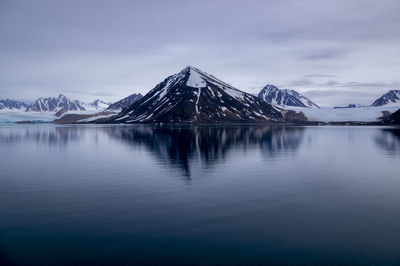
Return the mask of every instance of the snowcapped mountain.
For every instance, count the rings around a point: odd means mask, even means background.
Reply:
[[[44,97],[39,98],[33,103],[27,107],[26,111],[29,112],[57,112],[63,109],[67,111],[85,111],[85,108],[77,101],[72,101],[70,100],[65,96],[61,94],[56,98],[52,97],[46,98],[42,98]]]
[[[117,117],[112,120],[115,122],[138,123],[171,122],[193,122],[204,123],[227,122],[247,122],[284,121],[284,111],[271,105],[255,96],[241,91],[222,81],[213,76],[194,67],[188,66],[178,73],[170,76],[160,83],[142,98],[123,110]]]
[[[112,103],[107,103],[99,99],[97,99],[91,103],[89,104],[92,106],[96,108],[96,109],[100,109],[102,110],[107,109],[110,105]]]
[[[81,106],[87,111],[102,111],[106,109],[110,106],[110,103],[108,103],[99,99],[96,99],[95,101],[88,103],[81,102],[79,101],[74,101],[76,102]]]
[[[25,111],[29,104],[25,103],[25,102],[13,100],[7,99],[3,100],[0,100],[0,110],[21,110]]]
[[[108,106],[107,110],[121,110],[131,105],[135,102],[143,97],[143,95],[139,93],[140,94],[136,94],[136,93],[127,97],[112,104]]]
[[[319,106],[314,103],[309,99],[301,94],[293,90],[287,89],[280,89],[272,85],[266,85],[260,92],[258,95],[259,98],[271,104],[277,105],[290,106],[304,107],[319,108]]]
[[[390,91],[386,93],[379,98],[374,102],[370,105],[373,106],[381,106],[390,104],[393,105],[399,105],[400,107],[400,90],[390,90]]]

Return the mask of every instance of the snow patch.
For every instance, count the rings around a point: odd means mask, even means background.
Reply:
[[[194,71],[191,68],[190,71],[189,77],[186,84],[187,86],[197,88],[202,88],[207,86],[205,85],[207,85],[205,81],[198,72]]]

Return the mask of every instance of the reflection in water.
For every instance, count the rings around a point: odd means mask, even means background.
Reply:
[[[145,125],[92,125],[67,126],[45,125],[0,125],[0,265],[5,264],[4,257],[16,265],[72,265],[85,263],[91,265],[111,264],[126,265],[189,265],[196,262],[200,265],[268,264],[281,265],[398,265],[400,260],[400,178],[400,134],[399,130],[370,127],[296,127],[262,126],[165,127]],[[181,176],[195,180],[182,183]],[[387,157],[388,151],[396,154]]]
[[[23,128],[12,126],[7,128],[3,128],[0,131],[0,145],[5,146],[18,144],[31,143],[35,143],[39,145],[50,146],[67,146],[71,142],[75,142],[79,141],[82,137],[84,133],[84,128],[74,127],[67,127],[51,126],[47,127],[43,126],[26,126]]]
[[[230,151],[237,150],[247,151],[251,148],[259,148],[262,154],[267,158],[272,158],[296,151],[303,139],[304,128],[300,127],[266,126],[215,126],[203,127],[199,126],[193,127],[165,127],[137,125],[138,126],[101,126],[97,127],[73,126],[43,126],[37,127],[33,126],[19,127],[12,127],[0,130],[0,145],[10,145],[30,142],[50,146],[66,146],[70,143],[81,141],[86,133],[91,140],[97,140],[101,134],[134,146],[143,146],[164,163],[179,167],[183,170],[185,175],[190,176],[190,161],[199,160],[208,168],[226,158]]]
[[[388,153],[392,155],[399,155],[400,153],[400,128],[385,128],[380,130],[378,135],[375,138],[375,142],[377,145]]]
[[[304,128],[298,127],[256,126],[216,127],[189,127],[175,128],[140,126],[118,128],[114,127],[106,129],[109,134],[118,140],[122,140],[131,145],[141,145],[146,147],[162,161],[173,165],[177,165],[181,167],[186,175],[190,177],[190,161],[194,159],[200,159],[206,167],[209,167],[226,157],[229,151],[240,149],[244,151],[255,146],[260,148],[266,157],[273,157],[279,154],[296,150],[299,146],[302,140]]]

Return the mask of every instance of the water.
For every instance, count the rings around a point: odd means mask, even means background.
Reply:
[[[108,264],[173,265],[241,265],[245,264],[304,265],[334,264],[339,265],[400,265],[400,129],[369,127],[189,127],[175,128],[144,126],[68,126],[43,125],[5,125],[0,127],[0,259],[2,264]]]

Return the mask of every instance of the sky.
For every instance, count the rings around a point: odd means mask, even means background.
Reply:
[[[279,0],[249,0],[245,1],[225,0],[200,1],[180,0],[132,0],[128,1],[76,0],[24,0],[0,0],[0,97],[31,101],[40,96],[51,97],[62,93],[73,99],[89,101],[99,98],[108,101],[115,101],[134,93],[146,93],[168,76],[181,70],[188,65],[192,65],[217,77],[243,91],[256,94],[267,84],[296,90],[322,106],[345,105],[350,103],[369,104],[388,90],[400,88],[400,0],[394,0]]]

